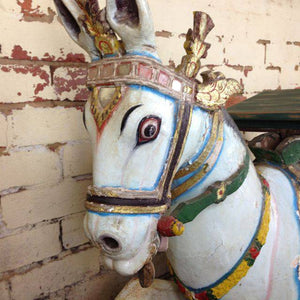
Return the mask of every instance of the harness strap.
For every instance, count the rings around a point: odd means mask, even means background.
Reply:
[[[247,273],[253,265],[263,246],[265,243],[269,229],[271,201],[268,182],[261,176],[262,187],[264,198],[261,215],[256,231],[248,247],[240,259],[231,270],[215,283],[209,286],[199,289],[195,289],[185,286],[176,275],[170,264],[169,265],[170,270],[175,279],[175,281],[178,285],[180,290],[186,295],[188,299],[195,300],[197,299],[202,300],[216,300],[220,299],[232,289]]]
[[[221,151],[222,146],[223,142],[223,126],[224,128],[222,112],[218,111],[214,115],[211,136],[205,148],[198,157],[190,166],[178,171],[175,176],[178,178],[187,175],[196,170],[199,169],[197,173],[191,177],[187,179],[181,184],[172,189],[172,199],[175,199],[191,188],[199,182],[214,166]]]
[[[204,193],[184,203],[180,203],[175,209],[172,213],[173,216],[183,223],[187,223],[193,221],[196,216],[207,207],[212,204],[217,204],[225,200],[227,196],[235,192],[243,183],[248,173],[249,168],[249,164],[250,158],[247,151],[243,162],[237,171],[226,180],[221,182],[219,181],[210,186]]]
[[[113,189],[107,192],[106,188],[100,188],[90,187],[88,190],[87,200],[85,205],[87,209],[99,213],[103,212],[110,213],[133,214],[164,213],[170,205],[171,201],[171,186],[179,161],[181,157],[189,130],[192,116],[192,106],[187,102],[181,101],[179,104],[177,115],[176,129],[173,137],[167,159],[158,186],[154,191],[150,191],[146,197],[141,196],[144,191],[134,191],[127,189]]]

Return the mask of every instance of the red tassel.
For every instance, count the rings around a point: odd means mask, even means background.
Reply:
[[[157,229],[159,233],[163,236],[171,237],[173,236],[177,236],[181,235],[184,231],[184,227],[183,223],[179,221],[175,218],[172,216],[162,216],[158,222]]]

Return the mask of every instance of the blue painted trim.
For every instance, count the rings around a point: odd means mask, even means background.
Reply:
[[[132,55],[143,56],[155,59],[156,60],[159,62],[161,62],[161,60],[157,57],[153,55],[148,52],[144,51],[130,51],[132,52],[128,52],[127,51],[126,56],[129,55],[129,56]]]
[[[152,217],[150,218],[155,217],[157,219],[159,219],[161,217],[160,214],[155,213],[153,214],[128,214],[112,213],[102,213],[96,212],[89,210],[88,211],[88,212],[94,214],[98,215],[102,217],[114,216],[118,215],[116,216],[129,217],[142,217],[140,216]]]
[[[180,199],[182,197],[187,193],[194,190],[195,189],[201,184],[202,184],[215,168],[218,163],[223,151],[226,139],[225,135],[225,131],[224,129],[223,136],[223,141],[221,149],[217,159],[214,165],[209,172],[204,175],[199,182],[189,189],[187,190],[182,194],[176,198],[172,200],[172,205],[176,204]],[[213,147],[212,152],[214,149]],[[196,172],[199,170],[195,171]]]

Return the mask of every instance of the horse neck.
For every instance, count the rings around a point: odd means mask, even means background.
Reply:
[[[183,236],[171,238],[168,254],[171,263],[179,277],[190,286],[194,286],[198,288],[205,286],[214,282],[221,278],[240,258],[241,254],[249,245],[257,228],[261,214],[261,210],[263,199],[261,184],[252,162],[250,162],[248,173],[244,182],[236,192],[226,197],[224,201],[218,204],[214,204],[209,206],[205,209],[192,221],[185,224],[185,232]],[[226,180],[239,169],[244,160],[247,150],[238,132],[231,123],[230,117],[225,115],[223,143],[219,156],[213,168],[210,172],[202,181],[202,182],[173,201],[172,210],[180,203],[187,201],[202,194],[210,185],[217,181],[222,181]],[[212,268],[218,262],[218,270]],[[190,270],[194,270],[195,278],[191,274]],[[201,272],[198,266],[201,264]],[[186,147],[192,146],[187,144]],[[181,257],[185,257],[184,261]],[[194,153],[197,153],[196,148]]]
[[[179,203],[187,201],[201,194],[212,184],[218,181],[224,181],[237,171],[243,162],[248,151],[244,143],[236,126],[226,111],[219,111],[219,122],[223,122],[223,132],[221,138],[223,141],[219,143],[219,151],[214,147],[208,157],[215,156],[215,163],[206,172],[195,185],[182,194],[173,198],[172,205],[174,209]],[[191,164],[205,151],[211,142],[215,143],[218,140],[211,140],[207,136],[212,136],[213,126],[213,114],[210,114],[202,110],[194,110],[190,130],[179,166],[179,170],[182,169]],[[183,176],[182,178],[173,182],[173,192],[177,185],[181,185],[185,180]],[[202,166],[207,163],[205,160]]]

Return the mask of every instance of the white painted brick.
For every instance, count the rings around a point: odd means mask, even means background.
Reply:
[[[83,225],[83,220],[85,213],[81,213],[76,215],[75,215],[68,218],[62,221],[62,236],[63,244],[64,248],[68,249],[77,246],[81,245],[88,242],[88,238],[86,236],[84,232]]]
[[[61,107],[49,108],[31,107],[33,106],[26,105],[24,109],[20,110],[14,110],[12,114],[8,116],[9,127],[8,142],[11,145],[17,145],[22,146],[42,144],[50,144],[58,142],[64,142],[72,140],[88,139],[88,136],[83,124],[82,117],[82,112],[74,107],[70,108]]]
[[[98,276],[86,282],[80,283],[75,286],[68,289],[66,295],[67,295],[66,300],[81,300],[83,299],[88,300],[107,300],[114,299],[124,286],[130,279],[130,277],[119,276],[116,272],[108,272],[100,276]]]
[[[7,147],[7,128],[8,126],[6,118],[3,114],[0,113],[0,147]]]
[[[247,92],[256,92],[256,93],[261,91],[271,89],[269,90],[274,90],[278,88],[280,84],[279,79],[279,72],[275,70],[267,70],[263,67],[254,67],[252,72],[249,72],[247,77],[243,77],[243,81]]]
[[[18,102],[22,102],[33,101],[39,99],[55,99],[55,94],[53,89],[50,84],[50,70],[49,66],[33,65],[18,65],[0,65],[0,81],[5,83],[5,88],[2,88],[1,91],[0,102],[13,103]]]
[[[64,174],[65,177],[71,176],[75,176],[80,175],[92,173],[92,147],[89,141],[88,143],[74,144],[68,144],[64,146],[63,158]]]
[[[67,285],[70,285],[86,278],[99,272],[99,250],[94,248],[64,257],[62,260],[49,263],[39,268],[34,269],[31,271],[22,275],[17,275],[11,279],[12,291],[12,299],[16,300],[20,299],[25,300],[30,300],[38,297],[41,295],[56,291],[61,289]]]
[[[10,300],[10,294],[9,289],[8,282],[4,281],[1,281],[0,284],[0,299],[3,300]]]
[[[57,183],[61,177],[61,171],[59,165],[59,158],[57,154],[43,147],[24,150],[22,151],[10,152],[8,156],[4,155],[0,156],[0,168],[1,172],[0,185],[0,190],[7,189],[10,187],[31,185],[48,183],[49,184]]]
[[[13,50],[16,45],[20,45],[25,54],[35,60],[37,59],[52,60],[89,60],[88,55],[76,44],[72,41],[62,26],[58,21],[57,16],[54,16],[53,20],[50,24],[46,22],[39,22],[43,19],[43,15],[47,15],[52,14],[55,10],[53,1],[49,0],[39,1],[35,0],[33,1],[6,1],[1,4],[1,12],[0,27],[2,28],[1,33],[1,41],[2,47],[1,56],[10,58],[21,59],[21,57],[14,54]],[[24,20],[24,15],[21,10],[21,5],[24,4],[30,7],[27,14],[29,17],[33,17],[32,22]],[[41,15],[40,19],[37,15]]]
[[[10,270],[35,262],[39,261],[45,258],[50,257],[57,254],[61,251],[61,246],[59,240],[59,223],[40,227],[42,228],[35,229],[1,239],[0,240],[0,248],[1,252],[0,261],[0,272]]]
[[[283,66],[283,67],[280,74],[279,75],[279,82],[282,89],[290,89],[299,88],[300,86],[300,61],[298,64],[298,68],[296,71],[294,65],[294,70],[291,70],[291,67],[289,67]]]
[[[27,224],[34,224],[42,221],[60,217],[79,212],[84,210],[84,203],[86,196],[87,186],[92,183],[90,180],[76,181],[70,178],[65,180],[57,185],[34,189],[8,195],[2,197],[1,201],[3,218],[8,228],[14,228],[26,225]]]
[[[86,86],[86,82],[87,70],[86,65],[83,64],[83,67],[63,67],[55,68],[53,75],[53,84],[57,97],[62,100],[67,99],[80,101],[88,99],[89,91]]]

